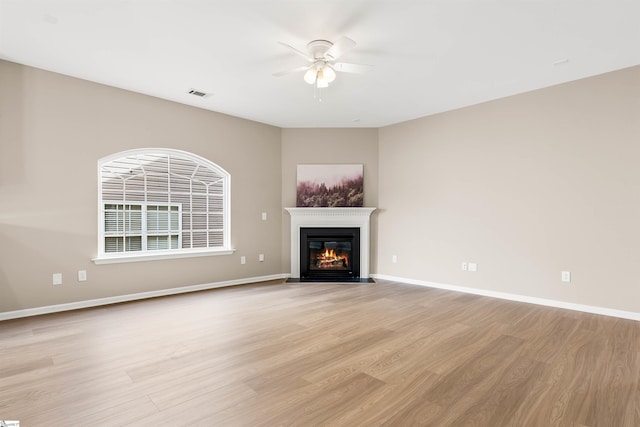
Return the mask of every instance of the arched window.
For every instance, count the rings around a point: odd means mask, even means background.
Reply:
[[[164,258],[219,253],[231,253],[229,216],[230,196],[230,176],[225,170],[208,160],[188,152],[166,149],[138,149],[114,154],[98,161],[99,185],[99,254],[96,262],[106,262],[110,260],[127,261],[151,258]]]

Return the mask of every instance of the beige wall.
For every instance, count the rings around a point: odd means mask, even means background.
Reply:
[[[640,312],[640,288],[635,282],[636,259],[640,251],[640,167],[640,66],[379,129],[281,129],[10,63],[0,61],[0,312],[205,283],[256,277],[289,272],[289,217],[282,208],[295,205],[296,164],[309,163],[364,163],[365,205],[379,208],[372,221],[372,271],[378,274]],[[95,266],[90,260],[97,252],[97,160],[109,154],[137,147],[179,148],[206,157],[232,174],[232,244],[237,250],[235,255]],[[478,273],[461,272],[460,262],[478,262]],[[560,270],[571,270],[573,282],[567,285],[560,283]],[[63,272],[64,285],[51,286],[51,274]],[[78,283],[75,275],[79,269],[87,269],[89,281]],[[264,263],[256,262],[259,252],[267,255]],[[247,256],[248,265],[240,266],[239,256]],[[260,221],[260,212],[268,212],[268,222]]]
[[[630,311],[640,313],[640,291],[637,268],[640,249],[640,66],[379,129],[380,164],[379,197],[378,273],[400,277],[510,293]],[[462,261],[478,263],[479,271],[474,273],[460,271]],[[572,271],[572,284],[563,284],[560,280],[560,270]],[[393,254],[399,256],[397,265],[390,262]]]
[[[295,207],[296,201],[296,170],[298,164],[327,164],[331,163],[352,164],[363,164],[364,173],[364,206],[376,207],[378,203],[378,129],[364,129],[283,129],[281,150],[282,154],[282,207]],[[290,217],[286,210],[282,220],[283,242],[282,246],[283,272],[290,273]],[[376,236],[377,222],[375,212],[372,217],[372,230],[371,235],[373,252],[371,255],[372,271],[375,271],[376,249]]]
[[[0,312],[205,283],[262,276],[281,273],[281,202],[280,129],[248,121],[7,62],[0,60]],[[166,147],[189,151],[209,159],[230,172],[232,193],[232,246],[238,250],[234,255],[106,265],[94,265],[90,260],[97,253],[97,160],[115,152],[139,147]],[[76,272],[82,268],[88,271],[88,282],[78,283]],[[52,287],[52,273],[63,273],[63,285]],[[262,222],[259,215],[268,211],[270,221]],[[257,261],[259,252],[267,255],[264,264]],[[240,255],[247,255],[247,265],[240,266]]]

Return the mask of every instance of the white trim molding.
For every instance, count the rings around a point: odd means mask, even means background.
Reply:
[[[542,298],[526,296],[515,294],[445,284],[413,279],[403,278],[380,274],[372,274],[372,278],[403,283],[464,293],[490,297],[507,300],[527,303],[551,307],[602,315],[633,320],[640,321],[640,313],[626,311],[601,307],[592,306]]]
[[[372,213],[376,208],[369,207],[355,208],[335,208],[326,207],[322,208],[284,208],[291,214],[291,278],[300,278],[300,229],[307,227],[348,227],[360,229],[360,277],[364,279],[369,278],[370,242],[370,217]]]
[[[144,299],[174,295],[218,288],[284,279],[288,278],[289,274],[276,274],[274,275],[264,276],[195,285],[124,295],[88,300],[19,310],[6,312],[0,312],[0,321],[27,317],[60,312],[101,306]]]
[[[158,251],[134,252],[129,252],[107,253],[91,259],[96,265],[132,262],[173,259],[209,256],[230,255],[234,253],[235,249],[197,248],[193,249],[168,250]]]

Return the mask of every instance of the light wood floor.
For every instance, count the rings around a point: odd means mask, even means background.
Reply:
[[[31,318],[0,322],[0,419],[21,420],[21,426],[274,426],[278,425],[393,426],[640,426],[640,322],[600,316],[395,283],[379,281],[375,284],[272,284],[235,287]]]

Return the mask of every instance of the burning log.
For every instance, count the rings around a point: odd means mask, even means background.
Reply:
[[[348,257],[345,255],[337,255],[333,249],[325,249],[325,251],[320,253],[316,258],[316,267],[320,269],[340,269],[348,267]]]

